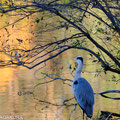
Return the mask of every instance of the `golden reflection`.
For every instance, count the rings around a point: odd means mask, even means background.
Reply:
[[[0,113],[4,113],[9,114],[11,113],[23,115],[24,118],[32,120],[41,120],[46,119],[50,120],[55,119],[68,119],[69,115],[73,108],[64,109],[64,107],[57,107],[51,106],[47,104],[39,104],[39,100],[43,99],[43,100],[51,102],[51,103],[60,104],[66,99],[72,98],[73,96],[72,88],[66,85],[61,81],[56,81],[51,83],[38,86],[35,90],[35,95],[38,100],[34,99],[32,95],[27,95],[17,96],[19,91],[25,92],[27,90],[32,91],[34,86],[41,81],[34,78],[34,70],[30,70],[23,68],[0,68],[0,74],[1,78],[0,79],[0,104],[2,109],[0,109]],[[89,56],[88,52],[86,52],[79,50],[69,50],[52,61],[48,61],[46,67],[38,72],[38,78],[41,77],[41,71],[47,72],[50,74],[56,74],[61,76],[62,78],[73,79],[72,74],[71,76],[69,69],[69,65],[75,64],[73,59],[80,55],[85,59],[85,64],[83,70],[82,76],[88,80],[92,86],[95,93],[106,91],[106,90],[119,89],[120,82],[116,82],[112,80],[113,75],[109,72],[106,74],[102,72],[98,74],[95,72],[101,69],[100,63],[93,63]],[[32,18],[29,23],[27,18],[14,25],[6,27],[0,30],[0,50],[7,46],[9,49],[14,48],[25,49],[25,50],[29,49],[33,47],[35,42],[39,45],[39,37],[40,37],[44,40],[46,39],[50,41],[56,36],[46,33],[46,34],[36,37],[34,32],[36,29],[40,29],[41,25],[40,27],[37,23],[31,24]],[[100,96],[96,95],[95,96],[94,116],[97,116],[98,109],[103,110],[119,113],[120,102],[113,100],[106,99]],[[13,23],[16,17],[9,17],[4,15],[0,20],[0,28],[4,26],[8,23]],[[78,106],[77,109],[73,115],[74,116],[81,116],[81,112]],[[1,54],[0,58],[4,60],[10,60],[9,56]],[[64,32],[59,31],[58,34],[59,39],[64,36]],[[41,80],[42,82],[49,81],[49,78]],[[117,80],[119,80],[120,76],[115,75]],[[37,102],[37,109],[34,108]],[[35,16],[31,16],[36,19],[36,14]],[[96,49],[92,46],[91,47],[92,49]],[[72,102],[76,102],[74,99]],[[38,69],[41,65],[37,67]],[[94,34],[94,32],[90,34]],[[39,110],[43,110],[42,112]]]
[[[0,80],[0,92],[6,92],[7,88],[7,87],[9,84],[13,84],[13,82],[14,78],[13,80],[14,72],[12,71],[15,71],[11,68],[12,69],[8,68],[3,68],[5,69],[0,69],[0,76],[2,76]]]

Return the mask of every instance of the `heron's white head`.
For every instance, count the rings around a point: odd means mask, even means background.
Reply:
[[[78,57],[74,59],[78,64],[78,66],[75,72],[75,79],[74,77],[75,80],[81,77],[81,74],[83,66],[83,58],[80,56],[78,56]]]

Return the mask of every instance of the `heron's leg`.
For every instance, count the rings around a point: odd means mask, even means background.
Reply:
[[[84,110],[83,112],[83,120],[84,120]]]

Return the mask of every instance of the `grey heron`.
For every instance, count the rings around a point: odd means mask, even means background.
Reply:
[[[83,120],[84,118],[84,113],[86,113],[87,117],[91,118],[93,114],[94,97],[94,93],[92,88],[88,81],[85,79],[81,77],[81,74],[83,66],[83,58],[80,56],[79,56],[75,59],[78,64],[78,66],[75,72],[74,80],[73,82],[73,86],[72,84],[74,96],[82,110],[83,110]]]

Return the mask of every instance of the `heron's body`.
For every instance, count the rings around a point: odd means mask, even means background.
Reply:
[[[75,76],[73,83],[73,91],[75,98],[77,101],[80,107],[82,108],[84,114],[85,112],[87,116],[87,117],[91,118],[93,114],[94,97],[94,93],[92,88],[88,81],[86,79],[82,78],[81,79],[81,74],[83,65],[83,61],[78,59],[78,61],[76,58],[76,60],[78,63],[78,68],[76,69]]]

